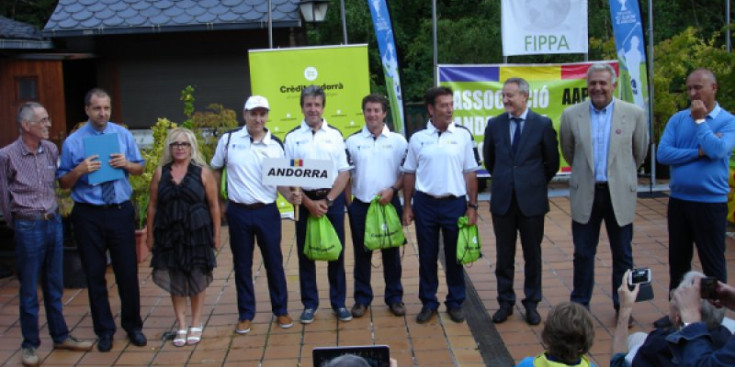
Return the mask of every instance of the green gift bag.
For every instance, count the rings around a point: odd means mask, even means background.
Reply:
[[[366,218],[364,240],[364,246],[366,251],[370,251],[402,246],[405,242],[405,238],[401,221],[394,206],[390,203],[383,205],[379,204],[380,197],[376,196],[371,202],[367,212]]]
[[[461,216],[458,220],[459,233],[458,237],[456,255],[458,263],[464,265],[474,262],[481,256],[481,245],[477,225],[468,226],[468,216]]]
[[[307,220],[306,237],[303,252],[308,259],[316,261],[333,261],[338,259],[342,249],[342,245],[336,232],[333,226],[326,215],[317,218],[309,214]]]
[[[228,200],[228,196],[227,187],[228,189],[227,182],[227,170],[226,166],[222,169],[220,185],[220,191],[221,197],[224,201]]]

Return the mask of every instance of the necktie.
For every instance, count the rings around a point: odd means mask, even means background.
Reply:
[[[521,119],[516,118],[512,118],[511,120],[515,125],[515,129],[512,140],[511,145],[511,147],[514,157],[517,153],[517,151],[519,144],[521,133]]]
[[[103,201],[107,204],[115,204],[115,196],[114,181],[110,181],[102,183],[101,187],[102,191],[102,197]]]

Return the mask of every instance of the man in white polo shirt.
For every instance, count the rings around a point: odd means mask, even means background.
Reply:
[[[352,188],[351,192],[354,197],[349,205],[348,211],[354,250],[354,295],[355,303],[351,310],[353,317],[362,317],[373,300],[373,292],[370,284],[372,252],[364,247],[365,222],[368,209],[374,197],[380,196],[380,204],[385,205],[392,202],[400,217],[402,208],[397,192],[401,189],[402,179],[400,168],[406,155],[407,141],[402,135],[390,131],[385,121],[388,109],[388,100],[383,96],[372,94],[363,98],[362,107],[365,123],[362,130],[348,137],[346,144],[349,161],[355,168],[352,172]],[[381,250],[383,263],[383,274],[385,282],[384,301],[395,316],[405,316],[405,307],[402,300],[403,292],[401,281],[402,270],[399,246]]]
[[[439,304],[436,294],[438,286],[437,264],[439,247],[439,231],[441,230],[444,242],[445,270],[448,294],[445,302],[449,316],[455,322],[464,322],[462,304],[465,298],[463,267],[457,263],[456,252],[458,233],[458,218],[467,214],[470,226],[476,223],[478,203],[476,171],[480,168],[478,155],[473,137],[469,130],[453,123],[453,91],[446,87],[437,87],[427,90],[425,102],[431,117],[426,128],[413,134],[410,140],[406,159],[402,169],[404,173],[404,208],[403,217],[404,225],[408,226],[416,216],[416,232],[419,250],[419,296],[423,306],[416,319],[418,323],[427,323],[437,311]]]
[[[229,225],[230,243],[232,252],[238,302],[238,323],[234,332],[244,334],[249,332],[256,310],[252,274],[253,253],[256,238],[266,268],[272,311],[280,328],[290,328],[294,324],[287,310],[287,286],[283,266],[283,260],[281,248],[281,217],[275,202],[277,197],[276,186],[263,186],[261,175],[262,162],[264,158],[284,158],[282,142],[265,127],[268,118],[269,106],[267,99],[261,96],[251,96],[245,103],[243,112],[245,127],[224,134],[220,140],[211,163],[219,183],[223,168],[227,169],[226,183],[228,198],[226,215]],[[293,192],[285,187],[278,187],[279,191],[292,203],[300,203],[300,192]]]
[[[296,232],[298,252],[301,301],[304,308],[299,320],[304,324],[312,323],[319,304],[319,296],[317,287],[315,262],[307,258],[303,253],[308,215],[319,217],[326,215],[332,224],[344,248],[344,217],[345,201],[343,191],[349,179],[349,166],[346,155],[344,140],[341,132],[328,124],[322,117],[326,100],[324,90],[311,84],[302,91],[300,99],[304,119],[301,124],[289,132],[285,138],[285,153],[287,159],[311,159],[330,160],[332,164],[330,176],[336,178],[330,187],[303,187],[302,204],[299,209],[299,219],[296,223]],[[352,320],[352,313],[345,307],[346,289],[346,282],[344,266],[344,250],[337,260],[328,262],[328,278],[330,286],[329,296],[332,310],[342,322]]]

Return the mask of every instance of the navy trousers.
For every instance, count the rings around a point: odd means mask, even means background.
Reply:
[[[261,253],[266,269],[272,312],[278,316],[287,314],[288,291],[283,266],[283,258],[281,248],[281,218],[276,204],[271,204],[255,209],[247,209],[232,202],[228,205],[226,214],[229,225],[230,243],[233,256],[233,266],[235,271],[239,320],[253,320],[256,310],[255,295],[253,287],[252,270],[254,248],[256,241]]]
[[[456,253],[458,234],[458,218],[465,214],[467,207],[465,197],[459,197],[448,199],[437,199],[418,191],[413,195],[413,211],[415,219],[417,239],[419,250],[419,297],[423,305],[433,310],[438,309],[439,303],[436,295],[438,287],[438,269],[439,235],[440,229],[444,240],[445,271],[448,293],[445,303],[448,308],[452,309],[461,307],[466,295],[463,266],[457,263]]]
[[[121,327],[129,334],[142,330],[142,321],[140,315],[140,300],[135,242],[134,211],[132,204],[128,201],[118,205],[102,207],[85,204],[75,203],[71,216],[76,241],[80,251],[80,255],[88,286],[89,299],[95,333],[99,336],[113,335],[116,330],[114,319],[111,312],[106,280],[107,258],[106,252],[109,250],[121,305]]]
[[[354,294],[355,304],[370,305],[373,299],[373,293],[371,285],[371,266],[373,252],[368,250],[364,246],[364,239],[366,215],[370,204],[354,199],[348,209],[354,253]],[[401,282],[402,268],[400,254],[401,247],[392,247],[381,251],[383,267],[383,274],[385,285],[384,301],[387,305],[402,302],[403,294],[403,288]],[[394,195],[391,203],[395,208],[400,219],[402,216],[402,208],[398,196]]]
[[[329,209],[326,215],[332,224],[342,244],[343,249],[337,260],[328,262],[328,278],[330,286],[329,296],[332,309],[345,307],[346,291],[346,279],[344,267],[344,241],[345,237],[344,226],[344,218],[345,204],[344,195],[340,194],[334,201],[333,205]],[[306,234],[306,225],[309,212],[303,205],[300,205],[299,219],[296,223],[296,231],[299,265],[299,273],[301,300],[304,307],[317,310],[319,304],[319,297],[316,276],[316,266],[315,261],[309,260],[303,253]]]

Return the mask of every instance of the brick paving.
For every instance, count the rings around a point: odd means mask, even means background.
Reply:
[[[298,292],[298,262],[292,221],[284,220],[282,248],[289,290],[289,310],[295,320],[294,328],[280,329],[271,315],[265,271],[258,251],[255,252],[254,275],[258,311],[249,334],[238,335],[232,332],[237,321],[234,274],[231,267],[232,257],[227,243],[218,255],[219,266],[214,273],[215,280],[208,289],[203,315],[205,326],[202,342],[196,346],[174,347],[170,341],[161,341],[164,332],[176,329],[169,295],[152,283],[147,260],[139,265],[143,327],[149,339],[148,347],[133,347],[119,329],[111,353],[52,351],[42,308],[42,345],[39,351],[43,366],[312,366],[311,349],[316,346],[387,344],[400,366],[484,366],[492,357],[481,353],[487,350],[478,347],[479,335],[473,335],[467,323],[453,324],[442,305],[438,317],[421,326],[414,320],[421,307],[418,297],[418,256],[413,225],[407,231],[409,243],[403,250],[403,283],[408,311],[405,317],[394,317],[382,302],[382,269],[379,256],[373,256],[374,305],[363,318],[341,323],[330,313],[325,263],[317,266],[321,305],[314,323],[305,326],[296,321],[302,309]],[[653,271],[655,300],[637,304],[634,309],[636,324],[632,331],[648,331],[653,321],[668,312],[667,287],[668,284],[666,214],[667,197],[639,199],[634,230],[634,257],[637,266],[649,266]],[[573,253],[568,199],[564,197],[551,198],[551,212],[547,215],[545,236],[542,246],[545,274],[543,275],[544,299],[538,308],[543,318],[553,304],[568,300],[572,285],[572,253]],[[590,356],[596,366],[608,366],[615,311],[612,309],[610,252],[604,231],[596,260],[596,286],[590,307],[595,319],[596,337]],[[497,310],[494,239],[488,203],[480,204],[480,231],[483,242],[483,258],[466,269],[480,303],[489,316]],[[487,323],[473,328],[489,332],[495,328],[503,340],[492,339],[493,347],[505,347],[516,363],[523,357],[537,354],[544,349],[540,341],[542,326],[529,326],[522,319],[523,306],[517,304],[513,316],[504,324]],[[20,328],[18,319],[18,283],[15,277],[0,280],[0,366],[20,366]],[[66,321],[75,336],[94,339],[86,289],[67,289],[64,297]],[[346,264],[348,288],[347,306],[352,307],[352,248],[347,224]],[[107,274],[113,312],[119,325],[119,302],[111,269]],[[523,263],[520,247],[516,259],[515,292],[522,298]],[[733,279],[735,241],[727,238],[727,257],[731,277]],[[442,300],[447,292],[440,266],[440,286],[438,294]],[[510,365],[510,363],[488,362],[490,365]],[[228,241],[227,231],[223,231],[223,241]],[[695,255],[694,267],[699,268]]]

